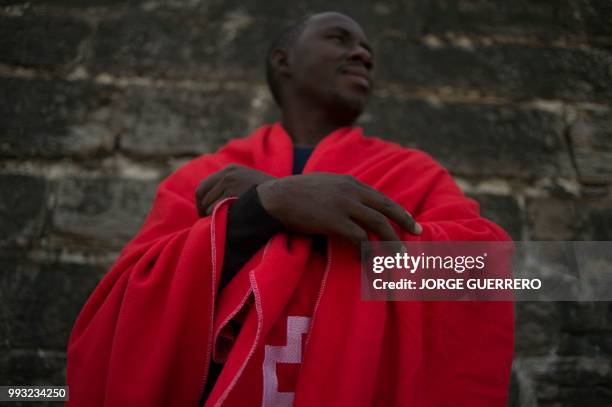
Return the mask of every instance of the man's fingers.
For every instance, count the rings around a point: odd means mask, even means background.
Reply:
[[[341,223],[337,228],[337,234],[349,240],[355,244],[359,246],[362,241],[367,241],[368,235],[366,231],[359,225],[351,221],[347,221]]]
[[[205,212],[206,216],[211,215],[215,206],[219,202],[225,197],[221,196],[220,198],[216,200],[207,207],[206,206]]]
[[[360,224],[377,235],[381,241],[400,241],[398,236],[384,215],[370,207],[360,204],[351,209],[351,217]]]
[[[202,212],[206,215],[210,215],[214,206],[215,202],[219,201],[223,196],[224,191],[225,193],[225,186],[223,183],[223,177],[215,186],[211,188],[206,195],[204,195],[200,201],[200,208],[198,208],[198,212]]]
[[[364,204],[374,209],[388,217],[408,232],[419,235],[422,231],[421,227],[407,211],[401,206],[381,192],[365,184],[360,183],[364,191],[362,198]]]
[[[205,195],[216,185],[217,185],[219,181],[224,175],[223,170],[221,170],[212,174],[202,181],[200,183],[196,189],[195,196],[196,202],[200,202]]]

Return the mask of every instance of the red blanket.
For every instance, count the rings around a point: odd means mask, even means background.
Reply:
[[[292,175],[292,141],[280,124],[264,125],[245,138],[233,140],[216,153],[204,155],[184,165],[160,184],[152,209],[142,227],[89,298],[74,325],[68,345],[67,383],[69,387],[69,406],[196,406],[206,383],[211,357],[226,364],[205,406],[221,405],[234,406],[286,405],[307,406],[506,406],[513,349],[514,314],[512,302],[369,302],[360,300],[360,264],[357,248],[338,238],[328,238],[327,259],[311,248],[311,238],[289,233],[276,234],[242,269],[222,293],[217,291],[223,261],[226,223],[229,198],[217,204],[212,215],[199,219],[194,204],[194,192],[199,182],[233,161],[279,177]],[[349,174],[387,194],[415,216],[424,229],[420,236],[410,235],[393,226],[404,240],[510,240],[499,226],[479,216],[479,204],[463,195],[446,170],[425,153],[372,137],[365,137],[357,126],[337,129],[318,143],[303,172],[321,171]],[[238,319],[244,323],[239,331],[233,321]]]

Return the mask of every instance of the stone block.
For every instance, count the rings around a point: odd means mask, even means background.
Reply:
[[[499,106],[468,104],[436,104],[418,100],[404,101],[389,97],[373,99],[368,109],[368,121],[363,125],[370,134],[394,141],[406,146],[419,148],[429,153],[455,174],[473,176],[499,176],[525,178],[557,174],[564,168],[561,164],[563,160],[570,161],[570,156],[562,142],[563,120],[558,116],[548,112],[505,105]]]
[[[35,349],[65,351],[70,332],[78,314],[87,299],[101,278],[103,271],[100,267],[66,263],[38,263],[13,254],[0,253],[0,292],[2,300],[0,305],[1,335],[0,347],[7,349]]]
[[[0,358],[0,365],[4,367],[0,372],[0,379],[4,385],[48,385],[61,386],[66,385],[65,380],[65,368],[66,358],[65,353],[53,352],[49,352],[42,350],[12,350],[3,352]],[[56,406],[62,402],[46,402],[42,401],[34,403],[33,402],[11,402],[10,406],[31,406],[34,404],[37,406]]]
[[[608,110],[601,110],[599,111],[579,111],[576,119],[571,125],[568,132],[580,180],[587,183],[603,183],[612,184],[612,111]]]
[[[233,90],[211,91],[165,88],[153,88],[131,87],[126,91],[125,102],[126,106],[118,109],[115,118],[123,117],[119,147],[122,151],[141,156],[197,155],[214,151],[230,139],[245,136],[253,130],[248,127],[248,118],[253,92],[249,90]]]
[[[519,99],[525,98],[558,99],[573,101],[592,101],[603,103],[612,101],[612,90],[609,85],[612,80],[612,54],[602,49],[575,49],[555,47],[531,47],[519,44],[481,46],[474,44],[463,47],[450,45],[437,47],[416,44],[402,39],[390,38],[380,43],[376,77],[386,82],[391,82],[409,90],[432,87],[437,88],[449,87],[466,92],[473,91],[480,93]]]
[[[5,103],[0,103],[0,155],[12,157],[40,156],[45,157],[58,157],[70,155],[88,155],[104,153],[112,150],[117,130],[112,127],[113,120],[110,108],[113,103],[114,91],[111,87],[93,85],[82,82],[71,82],[58,80],[52,81],[35,79],[31,80],[16,78],[0,78],[0,87]]]
[[[266,39],[271,34],[265,30],[271,26],[257,23],[250,15],[232,15],[225,20],[209,20],[201,14],[178,11],[168,11],[153,13],[145,13],[133,11],[117,19],[107,20],[101,23],[94,37],[92,58],[88,63],[88,68],[95,73],[108,73],[119,76],[147,76],[178,79],[209,79],[220,80],[229,78],[252,79],[262,80],[264,76],[265,49]]]
[[[515,346],[516,358],[521,358],[537,356],[545,356],[555,352],[559,345],[561,328],[561,313],[557,303],[553,302],[539,302],[517,302],[515,306],[516,315],[515,330]]]
[[[535,374],[537,406],[548,406],[583,405],[591,407],[604,407],[612,404],[612,360],[608,358],[561,358],[548,365],[546,369]]]
[[[548,0],[540,1],[520,0],[510,3],[503,0],[485,0],[476,2],[464,1],[435,0],[427,2],[428,6],[425,14],[427,31],[433,33],[440,33],[451,32],[469,35],[529,37],[548,41],[563,38],[584,39],[588,25],[582,20],[576,1],[566,0]],[[595,0],[584,3],[597,3]]]
[[[144,181],[112,177],[78,178],[71,177],[59,180],[56,190],[56,198],[57,204],[53,214],[52,231],[97,240],[107,241],[122,247],[139,229],[152,204],[157,185],[156,181]]]
[[[40,237],[43,230],[46,212],[48,189],[46,180],[40,177],[27,175],[5,173],[0,175],[0,220],[0,245],[4,246],[16,244],[23,245]]]
[[[608,198],[596,199],[578,199],[555,197],[543,197],[539,198],[529,198],[526,202],[529,240],[612,240],[612,206]]]
[[[28,13],[22,16],[0,16],[0,62],[5,64],[56,70],[66,70],[77,61],[80,51],[79,47],[89,34],[91,30],[85,22],[66,17],[34,15]]]

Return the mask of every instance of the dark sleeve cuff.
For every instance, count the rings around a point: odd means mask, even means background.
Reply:
[[[267,213],[260,202],[255,185],[246,191],[235,201],[230,206],[228,212],[224,261],[220,284],[220,289],[226,286],[246,262],[271,238],[276,234],[283,231],[284,227],[281,222]]]

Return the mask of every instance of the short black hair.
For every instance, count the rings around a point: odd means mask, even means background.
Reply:
[[[283,29],[269,46],[266,56],[266,77],[267,83],[274,100],[279,107],[282,107],[280,83],[279,78],[272,64],[272,54],[275,49],[280,48],[284,49],[288,51],[295,43],[306,27],[309,19],[311,15],[308,15],[295,22]]]

